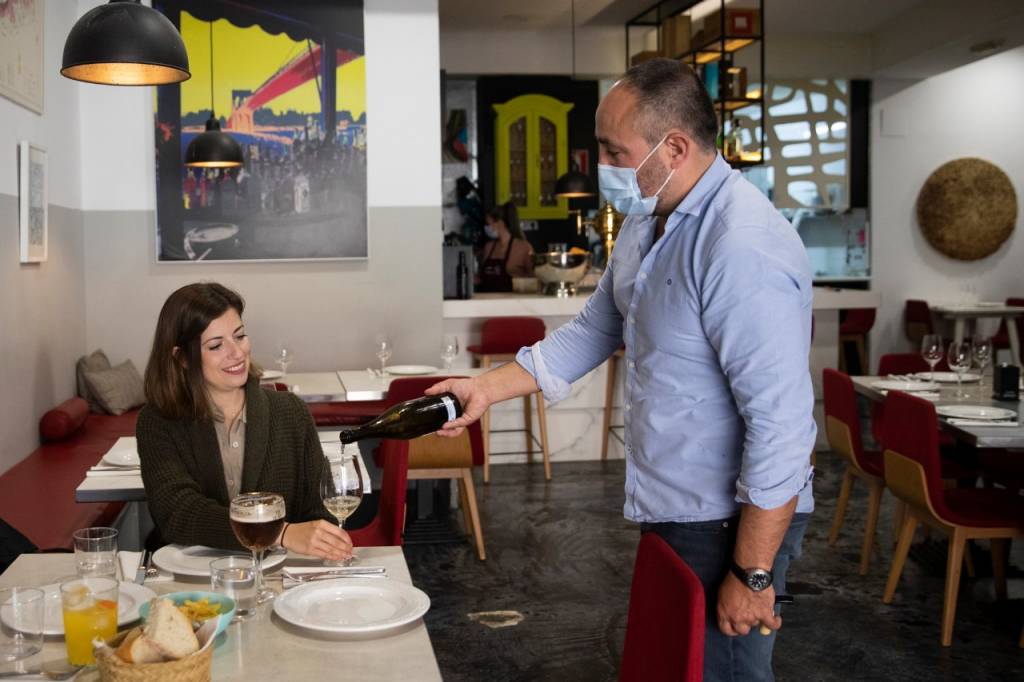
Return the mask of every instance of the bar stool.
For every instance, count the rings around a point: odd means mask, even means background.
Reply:
[[[846,315],[839,328],[840,340],[839,370],[848,373],[846,358],[846,343],[855,343],[858,356],[860,373],[868,373],[868,361],[866,349],[866,338],[875,323],[876,310],[871,308],[851,309],[845,311]]]
[[[520,348],[532,345],[545,337],[545,328],[543,320],[533,317],[501,317],[484,320],[480,344],[467,346],[467,350],[474,355],[480,367],[487,369],[498,363],[513,361]],[[545,474],[545,480],[551,480],[551,474],[544,399],[542,394],[537,394],[536,406]],[[533,463],[533,448],[535,440],[532,427],[531,395],[525,395],[524,400],[524,414],[526,441],[526,452],[529,462]],[[484,457],[483,470],[484,483],[489,483],[490,445],[490,409],[481,418]],[[495,432],[512,432],[520,429],[495,430]],[[520,454],[513,452],[495,453],[496,454]]]
[[[624,346],[618,349],[609,357],[608,362],[606,388],[606,396],[603,421],[601,458],[602,462],[607,459],[609,439],[613,434],[621,443],[625,442],[613,430],[621,426],[613,426],[611,422],[613,406],[613,400],[618,368],[619,363],[624,356],[625,350]]]

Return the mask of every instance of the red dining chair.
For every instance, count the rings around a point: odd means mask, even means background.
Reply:
[[[972,539],[990,539],[992,548],[993,576],[997,595],[1005,598],[1008,543],[1010,539],[1024,537],[1024,498],[1010,491],[984,488],[944,488],[940,463],[937,416],[933,404],[926,400],[898,391],[891,391],[886,398],[886,425],[884,443],[884,468],[886,485],[906,508],[883,599],[883,603],[891,603],[917,526],[923,524],[947,535],[949,539],[941,632],[941,646],[951,646],[957,598],[966,542]]]
[[[882,355],[879,361],[878,375],[884,378],[890,375],[911,375],[921,372],[928,372],[930,368],[921,355],[917,353],[896,353]],[[872,403],[871,415],[873,439],[880,444],[883,439],[884,403]],[[956,445],[955,440],[950,434],[943,433],[941,439],[941,446],[951,448]],[[944,357],[936,366],[935,371],[949,371],[948,363]]]
[[[1009,320],[1005,318],[1001,321],[998,331],[992,338],[993,346],[996,349],[1010,349],[1009,336],[1007,328],[1008,322],[1016,325],[1017,329],[1018,339],[1024,340],[1024,317],[1017,317]],[[1024,298],[1014,297],[1009,297],[1005,301],[1006,306],[1024,307]],[[1024,358],[1012,358],[1013,363],[1024,362]]]
[[[866,575],[878,520],[882,494],[884,487],[882,454],[878,451],[866,451],[863,447],[854,385],[849,375],[826,367],[823,371],[824,406],[827,438],[832,450],[843,456],[847,461],[828,542],[830,546],[836,543],[843,522],[853,484],[856,479],[863,480],[869,489],[868,511],[859,569],[860,575]]]
[[[872,307],[862,309],[850,309],[845,311],[845,317],[839,326],[840,344],[840,370],[847,371],[846,354],[846,343],[854,343],[857,350],[860,372],[865,373],[869,371],[866,347],[866,339],[875,322],[876,312]]]
[[[545,337],[546,329],[542,319],[533,317],[498,317],[485,320],[481,332],[481,343],[466,347],[468,351],[474,355],[481,368],[489,368],[496,362],[508,362],[514,360],[516,354],[522,347],[532,345]],[[551,475],[545,405],[542,394],[536,394],[536,405],[541,446],[546,480],[551,480]],[[490,478],[490,409],[480,418],[484,449],[483,478],[486,484]],[[524,400],[525,443],[528,461],[532,463],[534,441],[531,410],[531,395],[525,395]],[[516,453],[494,453],[499,454],[520,454]]]
[[[904,328],[905,334],[915,350],[920,347],[922,336],[934,333],[934,327],[929,306],[926,301],[920,300],[908,299],[905,304],[904,317]]]
[[[657,533],[647,532],[642,535],[637,552],[630,596],[624,651],[618,680],[622,682],[700,682],[703,677],[705,622],[705,599],[703,587],[695,573]]]
[[[348,531],[355,546],[388,546],[401,545],[404,526],[405,515],[409,441],[389,440],[381,440],[380,452],[383,463],[383,475],[379,495],[377,512],[373,520],[365,527]]]

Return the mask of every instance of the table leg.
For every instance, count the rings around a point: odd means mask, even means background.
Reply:
[[[1016,320],[1013,318],[1003,318],[1005,322],[1012,355],[1011,364],[1019,364],[1022,360]]]
[[[958,344],[963,341],[965,329],[965,318],[957,317],[954,322],[954,342]]]

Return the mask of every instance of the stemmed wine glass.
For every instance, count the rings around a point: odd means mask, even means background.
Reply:
[[[993,353],[993,346],[991,338],[978,336],[973,340],[973,359],[980,371],[980,375],[979,388],[983,388],[985,383],[986,371],[992,359]]]
[[[275,361],[280,367],[283,375],[287,374],[287,367],[294,359],[294,352],[282,344],[279,348]]]
[[[444,335],[441,348],[441,358],[444,363],[445,371],[450,373],[454,359],[458,356],[459,348],[458,337],[455,335]]]
[[[256,603],[261,604],[274,599],[276,594],[264,585],[262,565],[264,552],[275,543],[285,523],[285,502],[281,495],[262,492],[251,492],[238,495],[231,500],[229,515],[232,528],[240,543],[252,552],[256,565]]]
[[[935,366],[942,360],[944,354],[943,349],[943,342],[940,336],[935,334],[927,334],[922,337],[921,348],[921,354],[923,358],[930,367],[930,381],[934,381]]]
[[[344,529],[344,522],[360,505],[363,494],[363,480],[354,453],[346,453],[342,444],[340,451],[327,449],[324,459],[324,474],[321,479],[321,496],[325,507],[338,521],[339,528]],[[328,565],[339,566],[350,566],[355,560],[354,556],[341,562],[334,561],[327,562]]]
[[[972,364],[973,357],[972,344],[968,341],[962,341],[958,342],[954,341],[950,345],[948,350],[947,361],[951,369],[956,373],[957,379],[957,389],[956,398],[959,399],[966,396],[962,391],[962,377],[965,372],[969,370]]]
[[[387,336],[383,334],[378,334],[375,339],[376,353],[376,357],[381,361],[381,376],[385,376],[385,369],[387,361],[392,355],[392,346]]]

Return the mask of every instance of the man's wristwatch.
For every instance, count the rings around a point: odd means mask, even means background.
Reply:
[[[771,571],[758,568],[748,569],[741,568],[733,559],[731,562],[731,571],[741,582],[754,592],[759,592],[764,590],[771,586],[773,581],[773,575]]]

